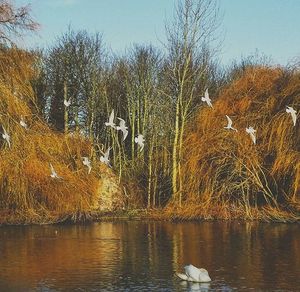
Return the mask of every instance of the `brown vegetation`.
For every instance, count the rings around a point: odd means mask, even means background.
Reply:
[[[178,6],[173,25],[167,27],[167,55],[150,46],[134,46],[127,56],[108,57],[100,34],[91,35],[85,31],[74,32],[70,28],[51,49],[30,53],[14,48],[12,39],[21,31],[34,31],[38,26],[30,17],[28,7],[15,8],[7,1],[0,1],[0,149],[2,158],[0,162],[0,220],[17,221],[56,221],[60,218],[70,217],[76,220],[98,210],[119,208],[118,212],[123,212],[124,204],[129,210],[147,208],[147,214],[155,218],[182,219],[205,218],[232,218],[292,220],[299,219],[300,168],[299,139],[299,121],[294,127],[290,115],[285,112],[286,106],[293,106],[297,112],[300,107],[300,73],[297,69],[267,67],[264,62],[246,59],[226,72],[216,63],[211,41],[218,26],[216,1],[198,1],[185,0]],[[104,125],[113,109],[116,123],[122,118],[128,127],[128,138],[124,142],[120,133]],[[113,170],[98,163],[98,156],[111,146],[110,162]],[[206,88],[213,96],[213,108],[205,106],[201,98]],[[257,131],[257,142],[254,146],[245,129],[251,125]],[[145,137],[145,147],[141,152],[134,140],[139,133]],[[82,162],[83,155],[92,159],[93,168],[90,175]],[[238,132],[223,128],[227,125],[226,114],[231,118]],[[62,179],[51,178],[50,163]],[[11,146],[1,136],[6,131],[11,137]],[[19,123],[22,119],[28,124],[28,130]],[[160,210],[149,213],[150,208]]]
[[[247,69],[243,75],[235,80],[220,92],[213,109],[206,107],[202,108],[197,115],[195,120],[191,121],[189,132],[185,139],[183,175],[185,189],[183,208],[174,213],[177,208],[169,206],[169,213],[181,218],[233,218],[266,219],[299,218],[300,204],[300,154],[299,149],[300,141],[299,122],[293,127],[292,118],[285,112],[286,106],[292,106],[296,109],[300,109],[300,75],[298,71],[289,72],[280,68],[255,67]],[[257,131],[257,142],[255,146],[244,129],[249,126],[253,126]],[[239,132],[223,129],[227,124],[225,115],[230,116]]]
[[[101,175],[107,173],[106,168],[95,161],[95,157],[91,143],[78,134],[66,135],[51,130],[35,113],[35,99],[30,83],[34,73],[32,67],[33,56],[23,51],[15,49],[1,50],[0,61],[0,116],[1,136],[5,129],[10,136],[11,146],[1,137],[0,142],[1,159],[0,164],[0,207],[2,218],[0,222],[13,218],[26,222],[35,221],[54,221],[66,216],[76,220],[88,214],[99,207],[99,190],[101,190]],[[82,163],[82,156],[94,157],[93,171],[88,175],[87,169]],[[51,178],[50,162],[62,179]],[[27,124],[28,130],[19,124],[22,117]]]

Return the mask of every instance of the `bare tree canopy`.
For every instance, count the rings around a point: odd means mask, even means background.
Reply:
[[[39,26],[39,24],[33,20],[30,14],[30,6],[28,5],[24,6],[16,7],[12,1],[8,0],[0,0],[0,42],[5,43],[13,43],[14,36],[20,37],[23,32],[28,31],[35,31]]]

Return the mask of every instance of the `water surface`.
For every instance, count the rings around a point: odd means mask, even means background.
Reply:
[[[286,224],[211,222],[186,223],[123,221],[96,223],[85,225],[27,226],[0,226],[0,291],[252,291],[300,291],[300,235],[299,224]],[[211,284],[188,284],[174,277],[174,271],[181,271],[185,265],[190,263],[206,268],[212,279]]]

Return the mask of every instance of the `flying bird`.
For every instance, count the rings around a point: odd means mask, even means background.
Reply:
[[[144,140],[145,142],[144,137],[142,134],[140,134],[136,137],[135,138],[135,143],[137,143],[140,148],[140,152],[143,150],[144,146]]]
[[[121,118],[117,118],[121,121],[120,122],[119,126],[116,127],[116,130],[121,130],[123,134],[123,140],[124,142],[128,134],[128,127],[125,126],[125,121]]]
[[[24,120],[23,116],[21,116],[20,123],[20,125],[26,129],[28,129],[28,127],[25,121]]]
[[[199,269],[191,264],[189,265],[184,267],[185,273],[176,273],[176,277],[177,275],[180,279],[191,282],[206,283],[211,281],[211,278],[210,278],[207,270],[202,268]]]
[[[209,96],[208,89],[206,89],[204,95],[204,97],[201,97],[201,99],[202,101],[207,103],[208,106],[213,107],[211,101],[210,97]]]
[[[233,122],[232,122],[231,118],[227,115],[226,116],[228,123],[226,127],[223,128],[227,129],[231,129],[237,132],[238,130],[236,128],[232,127]]]
[[[65,107],[69,107],[71,103],[71,102],[70,98],[69,100],[64,100],[64,103]]]
[[[92,167],[91,168],[91,163],[88,157],[82,157],[83,161],[83,163],[86,167],[87,165],[88,170],[88,174],[90,174]]]
[[[256,130],[251,126],[247,128],[246,127],[246,131],[250,136],[254,144],[256,144],[256,138],[255,134]]]
[[[4,134],[3,132],[2,136],[5,141],[6,139],[6,142],[8,143],[9,149],[11,147],[10,140],[10,136],[6,131],[4,127],[2,126]]]
[[[52,164],[50,163],[51,174],[49,175],[53,178],[60,179],[61,177],[57,175],[57,174]]]
[[[110,150],[113,148],[109,147],[106,152],[105,152],[103,156],[100,157],[100,161],[105,164],[111,167],[110,165],[109,156]]]
[[[109,126],[115,129],[116,127],[115,123],[114,122],[114,111],[113,109],[109,117],[109,121],[107,122],[105,122],[105,126]]]
[[[292,109],[294,108],[292,107],[287,106],[286,111],[287,113],[291,114],[292,120],[295,127],[296,123],[297,118],[296,113],[297,113],[296,110]]]

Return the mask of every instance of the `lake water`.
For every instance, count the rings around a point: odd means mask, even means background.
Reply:
[[[0,226],[0,291],[143,291],[300,291],[300,224],[278,224],[234,222],[196,222],[181,223],[159,222],[122,221],[118,222],[105,222],[82,225],[28,226]],[[206,268],[212,279],[211,284],[189,284],[176,278],[173,272],[183,270],[183,266],[190,263]]]

